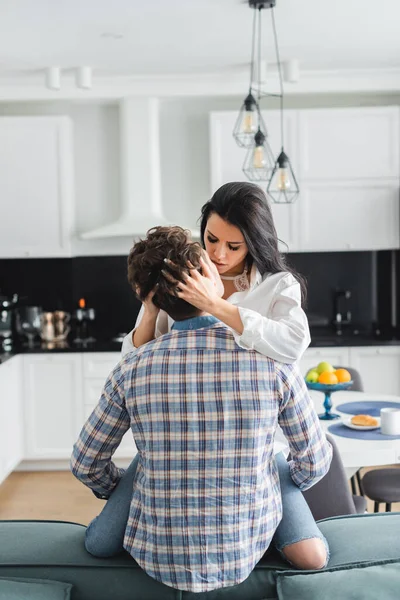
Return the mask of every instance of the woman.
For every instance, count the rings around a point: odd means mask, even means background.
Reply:
[[[201,239],[207,255],[204,262],[204,276],[196,272],[182,282],[177,281],[177,295],[203,311],[210,313],[231,328],[237,344],[246,349],[252,349],[281,362],[292,363],[299,359],[309,344],[310,337],[307,319],[301,305],[305,295],[305,286],[300,277],[287,267],[278,247],[278,239],[271,212],[263,192],[258,186],[248,183],[235,182],[223,185],[202,208],[201,227]],[[319,530],[300,491],[293,483],[286,460],[281,451],[286,445],[278,442],[274,445],[281,483],[283,516],[274,538],[275,546],[291,564],[299,568],[318,569],[326,565],[329,554],[326,541]],[[123,355],[169,331],[173,321],[152,303],[152,294],[148,295],[140,311],[135,328],[124,340],[122,350]],[[166,260],[165,276],[172,279],[173,265]],[[125,476],[113,495],[122,496],[122,481],[129,491]],[[127,471],[132,482],[136,460]],[[96,547],[96,539],[87,545],[89,551]],[[222,279],[223,289],[219,289]]]

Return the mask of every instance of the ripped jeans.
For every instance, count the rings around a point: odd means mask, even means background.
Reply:
[[[86,550],[91,554],[98,557],[111,557],[123,551],[123,542],[129,514],[132,494],[133,482],[139,458],[138,454],[128,468],[99,515],[93,519],[87,528],[85,542]],[[279,474],[282,500],[283,517],[276,530],[271,544],[276,548],[286,562],[290,562],[284,555],[282,551],[284,547],[306,539],[315,538],[323,539],[327,552],[327,565],[329,560],[329,550],[326,538],[322,535],[302,494],[291,478],[288,464],[282,452],[275,456]]]

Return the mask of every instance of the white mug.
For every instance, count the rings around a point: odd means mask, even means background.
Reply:
[[[400,409],[394,408],[384,408],[380,410],[381,420],[381,433],[385,435],[400,435]]]

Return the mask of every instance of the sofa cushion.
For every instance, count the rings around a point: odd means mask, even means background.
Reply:
[[[350,598],[354,600],[374,600],[381,598],[387,600],[398,600],[400,587],[400,560],[393,560],[389,561],[376,561],[331,568],[317,572],[306,572],[292,571],[277,575],[277,590],[279,600],[293,600],[320,600],[323,596],[325,600],[336,600],[340,598]]]
[[[72,584],[57,581],[22,578],[11,578],[13,579],[0,578],[0,600],[69,600]]]
[[[237,586],[201,593],[182,592],[166,586],[148,576],[126,552],[113,558],[97,559],[87,553],[84,546],[85,526],[57,521],[0,521],[0,577],[25,577],[66,581],[74,585],[72,596],[74,600],[132,600],[231,600],[257,600],[276,598],[276,574],[290,571],[288,564],[276,556],[267,553],[260,561],[247,579]],[[382,513],[367,515],[354,515],[347,517],[337,517],[319,522],[320,529],[329,542],[331,554],[329,568],[367,561],[400,559],[400,536],[392,534],[400,529],[400,513]]]

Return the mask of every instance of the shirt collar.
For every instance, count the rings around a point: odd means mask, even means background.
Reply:
[[[258,270],[255,264],[253,264],[251,269],[250,276],[250,289],[252,289],[258,285],[262,282],[262,276],[261,274]]]
[[[176,330],[193,330],[207,327],[211,327],[219,322],[214,316],[210,315],[204,316],[199,316],[182,320],[183,321],[175,321],[171,329]]]

